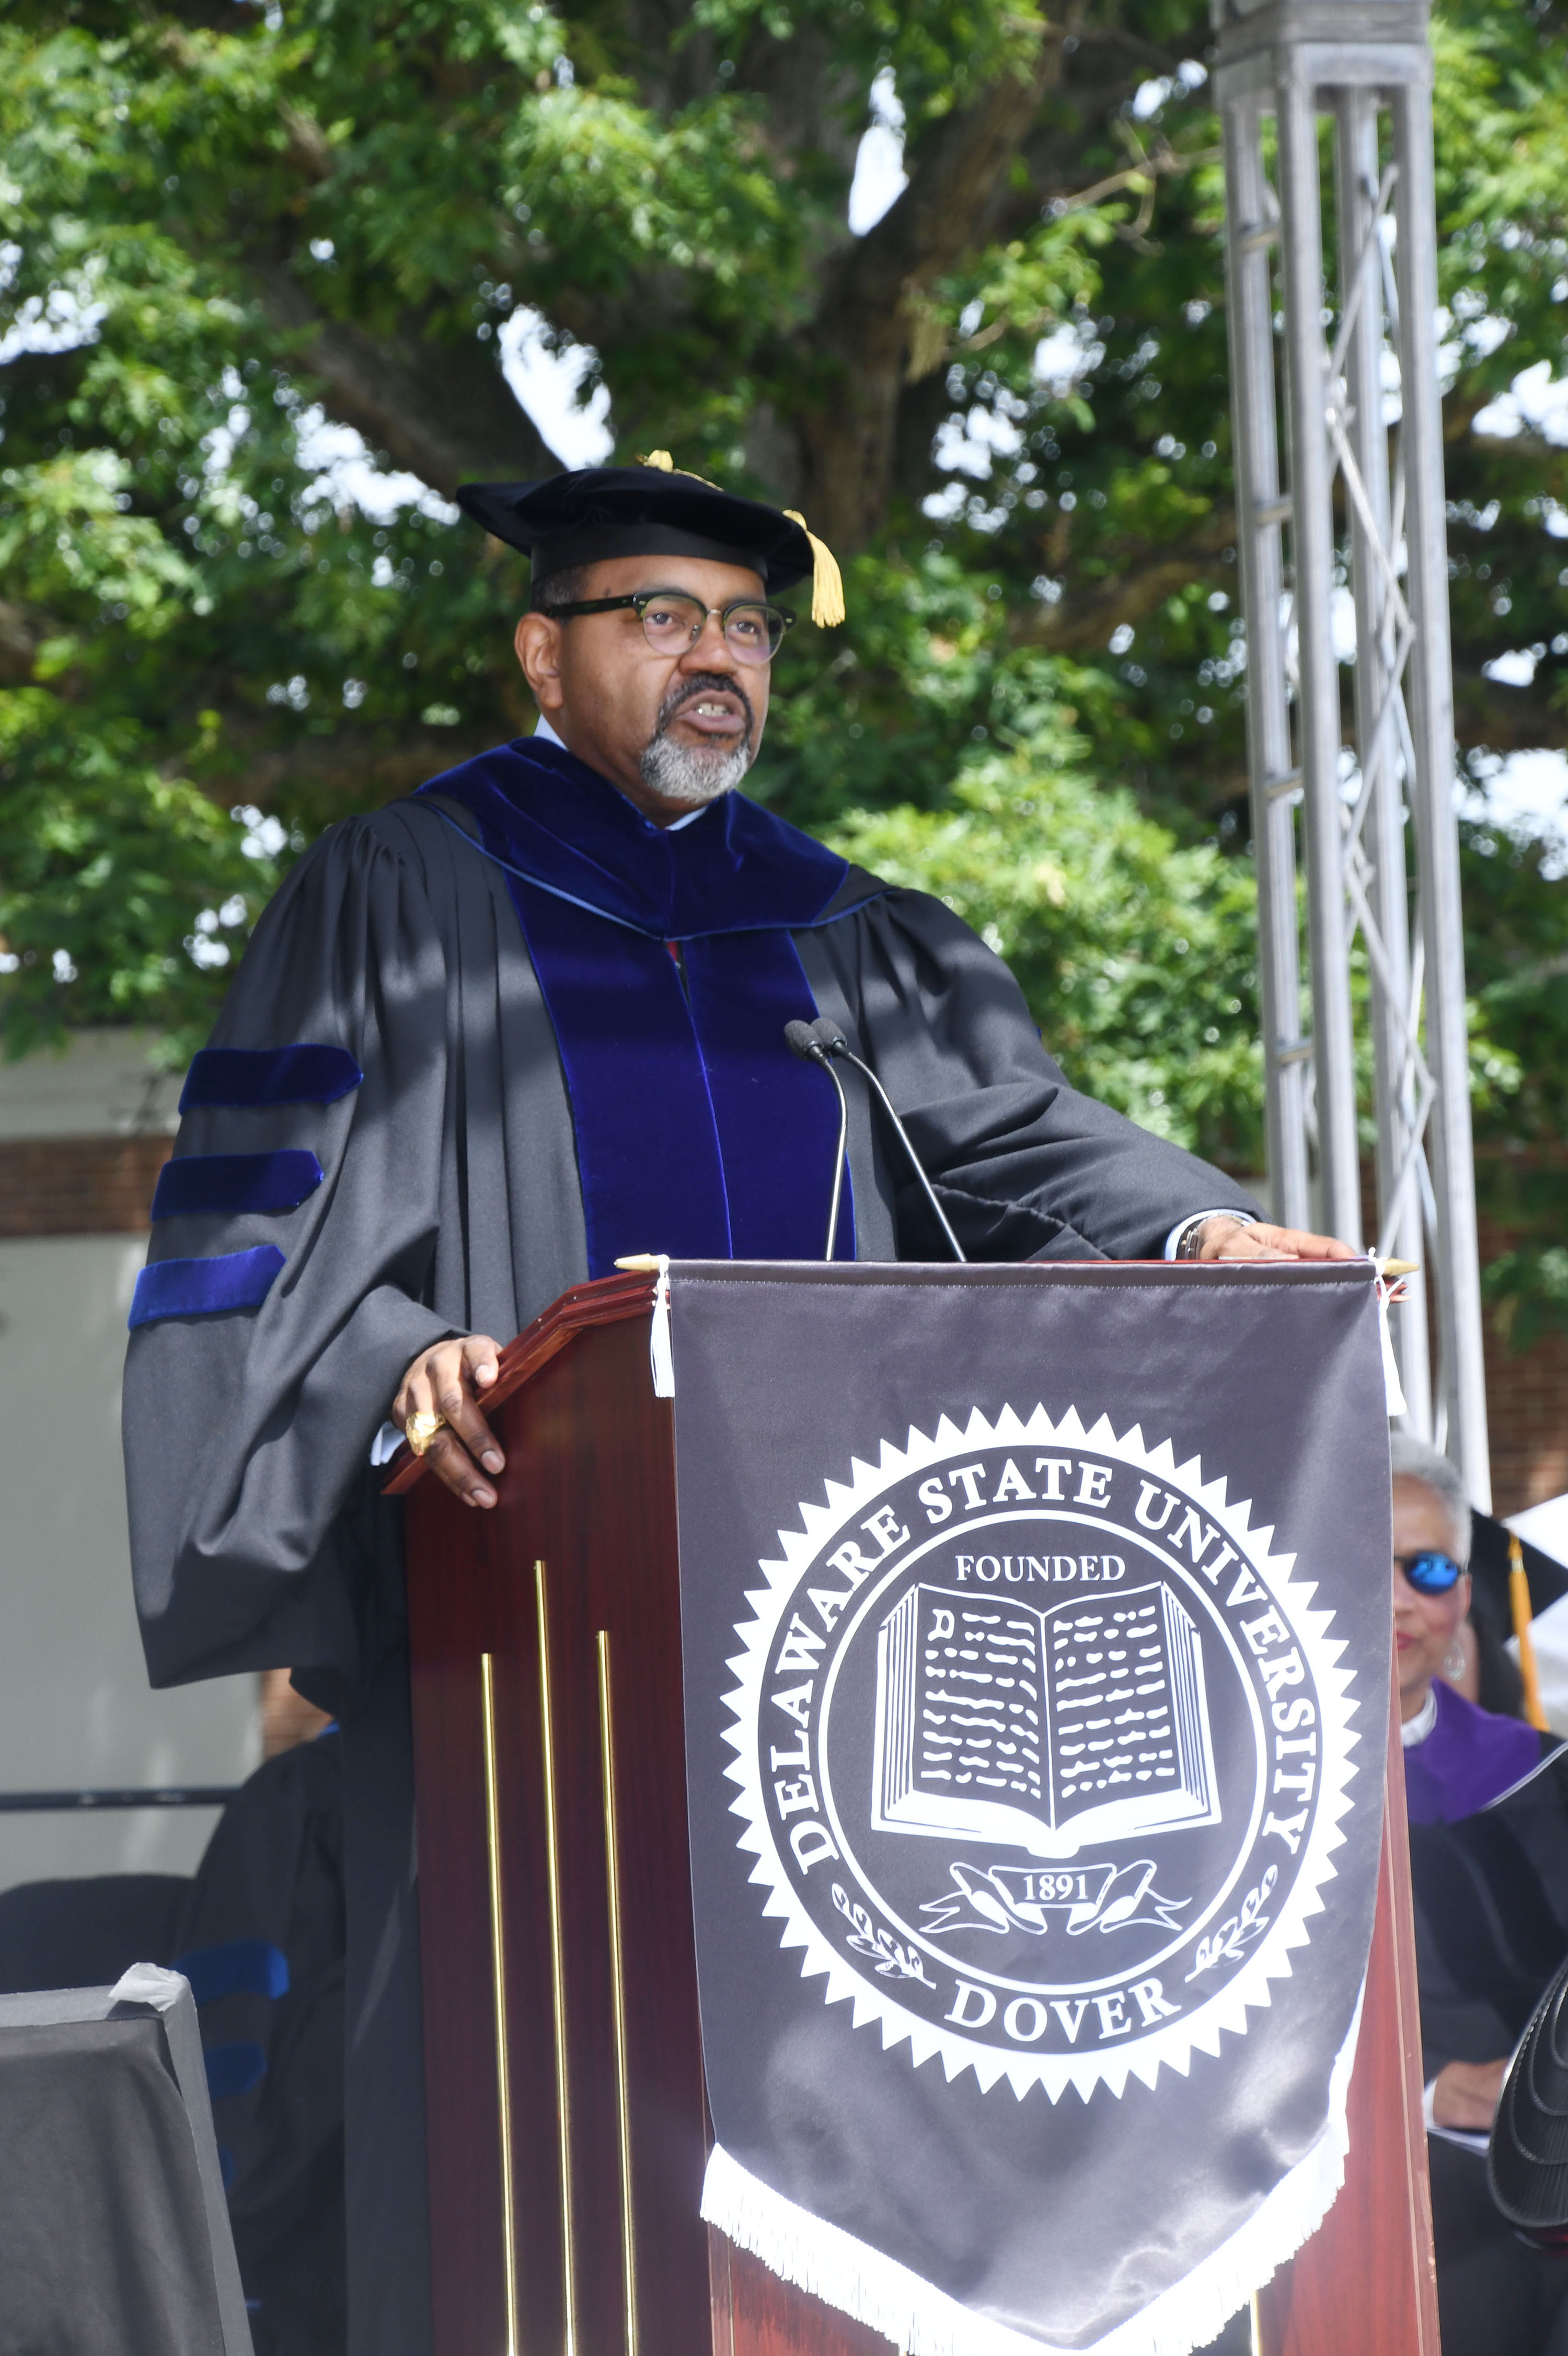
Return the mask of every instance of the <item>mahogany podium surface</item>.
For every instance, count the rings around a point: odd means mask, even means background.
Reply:
[[[1256,2296],[1255,2356],[1332,2356],[1339,2349],[1363,2356],[1386,2349],[1405,2356],[1440,2356],[1437,2301],[1423,2097],[1419,2011],[1397,1681],[1390,1712],[1385,1811],[1375,1921],[1358,2048],[1348,2100],[1349,2147],[1343,2188],[1321,2228]]]
[[[404,1453],[388,1486],[407,1494],[406,1525],[425,2029],[435,2356],[887,2356],[891,2343],[782,2281],[699,2221],[708,2143],[688,1860],[672,1404],[654,1398],[647,1357],[651,1281],[638,1275],[575,1287],[508,1346],[486,1408],[507,1456],[494,1512],[469,1510]],[[1265,2356],[1437,2356],[1402,1782],[1387,1823],[1365,2008],[1349,2099],[1350,2147],[1344,2188],[1317,2234],[1258,2297],[1258,2337]]]

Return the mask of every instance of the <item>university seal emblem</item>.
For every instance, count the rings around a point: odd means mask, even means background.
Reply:
[[[1315,1608],[1309,1535],[1252,1527],[1248,1507],[1162,1440],[1036,1411],[940,1422],[805,1503],[738,1626],[729,1775],[759,1901],[830,2004],[849,1999],[855,2023],[989,2085],[1113,2093],[1245,2029],[1321,1915],[1352,1775],[1354,1699],[1329,1611]]]

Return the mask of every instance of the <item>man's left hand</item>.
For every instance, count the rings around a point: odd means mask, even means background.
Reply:
[[[1200,1231],[1197,1257],[1201,1262],[1258,1260],[1347,1260],[1359,1257],[1349,1247],[1334,1237],[1264,1223],[1244,1225],[1221,1214],[1208,1220]]]

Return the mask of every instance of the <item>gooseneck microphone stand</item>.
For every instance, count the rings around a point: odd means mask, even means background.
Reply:
[[[848,1111],[847,1095],[824,1044],[817,1038],[812,1026],[798,1018],[784,1025],[784,1039],[794,1053],[805,1060],[815,1062],[827,1071],[835,1087],[839,1100],[839,1126],[824,1261],[831,1262],[835,1257],[844,1171],[847,1163]]]
[[[955,1261],[966,1264],[966,1258],[902,1122],[875,1072],[851,1050],[841,1027],[830,1017],[819,1016],[813,1023],[794,1020],[784,1027],[784,1039],[795,1055],[819,1065],[832,1078],[840,1101],[839,1145],[830,1215],[827,1259],[833,1257],[843,1173],[848,1143],[848,1102],[833,1060],[841,1056],[859,1070],[887,1114]]]

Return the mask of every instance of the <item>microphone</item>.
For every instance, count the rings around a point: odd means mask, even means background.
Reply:
[[[826,1070],[835,1087],[839,1101],[839,1127],[824,1260],[830,1263],[835,1258],[844,1171],[847,1158],[848,1109],[846,1093],[825,1044],[806,1023],[797,1018],[785,1024],[784,1034],[786,1043],[796,1056],[817,1064]]]
[[[832,1017],[819,1016],[812,1025],[796,1023],[786,1027],[786,1037],[796,1054],[816,1061],[818,1055],[831,1072],[831,1058],[841,1056],[854,1066],[874,1092],[891,1121],[933,1213],[955,1260],[966,1264],[966,1257],[944,1211],[929,1178],[899,1115],[876,1073],[851,1050],[840,1025]],[[800,1044],[790,1034],[796,1031],[805,1035]]]

